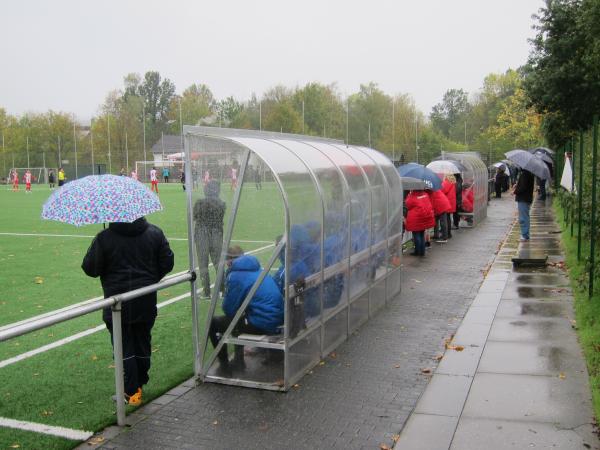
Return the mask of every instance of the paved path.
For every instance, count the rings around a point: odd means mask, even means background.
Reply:
[[[375,449],[384,444],[391,447],[431,378],[421,371],[426,368],[436,369],[435,357],[444,350],[444,338],[454,334],[478,292],[485,273],[514,221],[515,203],[509,198],[490,203],[487,220],[475,228],[458,230],[447,244],[436,245],[424,259],[405,256],[403,263],[403,289],[399,298],[362,327],[330,357],[301,380],[298,387],[287,394],[212,384],[207,384],[194,388],[190,381],[142,408],[128,419],[134,424],[128,431],[118,434],[115,427],[106,431],[102,448],[179,448],[241,448],[246,449],[261,448],[330,448]]]
[[[597,436],[593,434],[593,417],[586,366],[571,323],[573,299],[567,275],[554,265],[563,259],[558,230],[549,204],[536,202],[532,210],[532,238],[530,242],[519,244],[519,226],[515,226],[487,276],[451,344],[464,347],[464,351],[448,350],[402,432],[395,450],[482,449],[490,450],[538,448],[569,449],[600,448]],[[550,267],[520,267],[512,269],[511,258],[515,256],[528,254],[548,255]]]

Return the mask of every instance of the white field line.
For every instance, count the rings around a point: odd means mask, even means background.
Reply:
[[[25,319],[21,321],[13,323],[8,324],[0,327],[0,331],[15,327],[33,319],[37,320],[57,314],[70,309],[79,307],[87,304],[96,301],[104,299],[104,296],[100,296],[90,299],[77,303],[55,310]],[[250,254],[254,254],[259,253],[265,250],[274,246],[274,244],[270,244],[248,252],[246,253]],[[173,277],[186,273],[188,271],[181,271],[181,272],[170,274],[163,278],[163,280],[167,280]],[[210,263],[209,268],[214,266]]]
[[[61,427],[31,422],[23,421],[0,417],[0,426],[5,427],[22,430],[52,435],[68,439],[82,441],[89,439],[93,434],[92,432],[84,431]]]
[[[83,238],[90,239],[95,237],[95,235],[83,235],[61,234],[53,234],[31,233],[20,233],[4,232],[0,232],[0,236],[32,237],[62,237]],[[249,243],[261,243],[266,244],[272,241],[256,240],[238,240],[232,239],[232,242]],[[167,239],[171,241],[187,241],[187,238],[178,238],[168,237]]]
[[[0,362],[0,369],[15,363],[64,345],[105,329],[105,325],[104,324],[75,334],[46,345],[37,348],[7,359]],[[160,309],[184,299],[190,297],[190,293],[188,292],[157,304],[157,308]],[[273,246],[273,244],[248,252],[249,253],[257,253]],[[84,301],[83,303],[87,303],[95,299]],[[75,305],[72,305],[68,307],[69,309]],[[101,299],[104,297],[100,297],[96,299]],[[211,288],[215,287],[211,284]]]

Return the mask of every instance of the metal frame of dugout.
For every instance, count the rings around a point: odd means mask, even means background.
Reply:
[[[438,159],[444,160],[445,159],[459,161],[467,170],[461,173],[463,180],[463,185],[467,183],[472,185],[474,194],[473,209],[473,213],[460,213],[461,216],[469,216],[473,218],[472,227],[484,220],[487,216],[488,194],[488,181],[489,173],[486,165],[481,158],[479,152],[442,152],[442,155]]]
[[[392,162],[384,155],[372,149],[346,145],[340,141],[288,134],[203,127],[185,126],[184,131],[189,225],[195,196],[192,187],[202,176],[201,168],[209,158],[213,168],[220,160],[237,168],[239,183],[227,208],[222,250],[214,286],[221,286],[225,276],[225,257],[227,248],[233,243],[259,242],[261,247],[254,250],[263,270],[243,301],[233,320],[213,351],[208,336],[210,323],[213,317],[221,314],[219,289],[213,288],[196,362],[196,369],[202,381],[282,391],[286,391],[376,312],[401,292],[400,270],[402,250],[402,188],[400,178]],[[284,321],[277,335],[247,335],[235,333],[235,324],[242,320],[252,297],[266,276],[284,264]],[[218,370],[217,353],[226,344],[244,345],[246,367],[223,376]],[[255,174],[270,181],[260,188]],[[197,253],[192,251],[194,268],[197,264]],[[197,248],[194,236],[189,249]]]

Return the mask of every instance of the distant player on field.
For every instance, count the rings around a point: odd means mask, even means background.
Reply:
[[[231,169],[231,190],[234,190],[236,187],[237,189],[237,168],[233,167]]]
[[[137,172],[135,169],[131,171],[131,178],[137,181],[138,181],[138,177]]]
[[[204,172],[203,180],[203,184],[204,186],[208,185],[208,184],[211,180],[209,169]]]
[[[13,187],[12,190],[14,191],[18,191],[19,187],[19,180],[18,173],[16,169],[13,169],[11,174]]]
[[[59,187],[63,186],[66,180],[66,177],[63,167],[59,168],[58,177],[58,185]]]
[[[27,169],[24,175],[24,179],[26,186],[26,193],[31,193],[31,185],[32,175],[29,169]]]
[[[151,171],[150,169],[151,190],[156,192],[158,195],[158,185],[157,172],[155,167],[153,167]]]

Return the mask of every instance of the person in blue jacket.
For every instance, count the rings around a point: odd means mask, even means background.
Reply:
[[[225,295],[221,306],[226,315],[212,317],[209,333],[212,345],[216,347],[222,335],[226,330],[253,285],[261,273],[262,269],[258,259],[252,255],[245,255],[242,249],[238,246],[233,246],[228,249],[226,262],[228,266],[225,284]],[[256,292],[234,330],[233,335],[246,334],[270,335],[279,333],[284,320],[284,307],[283,298],[276,283],[271,276],[267,275]],[[229,374],[232,368],[239,369],[245,368],[243,346],[235,345],[232,367],[229,363],[227,349],[225,344],[218,355],[221,373]]]

